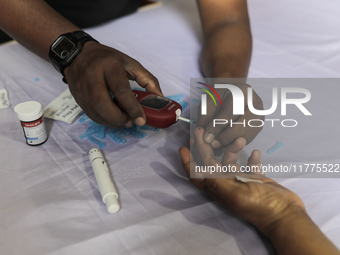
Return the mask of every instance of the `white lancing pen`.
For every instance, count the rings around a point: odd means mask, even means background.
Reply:
[[[108,168],[104,158],[101,152],[98,148],[92,148],[89,152],[89,156],[96,180],[98,184],[99,188],[103,201],[106,205],[107,209],[109,213],[115,213],[119,211],[120,207],[118,200],[118,194],[113,183],[112,182]]]

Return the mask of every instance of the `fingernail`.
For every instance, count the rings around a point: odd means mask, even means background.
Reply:
[[[215,140],[214,139],[211,143],[211,147],[216,149],[221,147],[221,145],[219,141]]]
[[[136,125],[141,126],[145,125],[145,120],[141,117],[137,117],[139,118],[136,118],[134,122],[135,122]]]
[[[215,136],[213,134],[209,133],[205,138],[206,139],[204,139],[206,143],[211,143],[214,139]]]
[[[125,125],[127,127],[131,127],[133,125],[132,121],[128,121]]]

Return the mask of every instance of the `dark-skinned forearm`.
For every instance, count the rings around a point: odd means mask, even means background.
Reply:
[[[247,4],[247,0],[197,0],[201,20],[204,39],[201,56],[201,68],[205,77],[225,77],[242,78],[247,76],[249,66],[251,57],[252,45],[252,39]]]
[[[228,22],[220,24],[212,29],[206,34],[201,56],[201,65],[202,71],[205,77],[213,77],[242,78],[247,76],[250,63],[252,48],[252,39],[249,24],[236,21],[234,22]]]
[[[51,8],[44,0],[2,0],[0,3],[0,28],[21,44],[30,50],[46,60],[48,60],[48,54],[50,45],[63,33],[72,32],[80,29]]]
[[[309,217],[306,212],[301,210],[297,210],[297,211],[286,217],[280,221],[276,223],[274,228],[267,235],[275,246],[277,250],[280,255],[299,255],[303,254],[314,255],[324,254],[333,255],[339,255],[340,252],[321,231]]]

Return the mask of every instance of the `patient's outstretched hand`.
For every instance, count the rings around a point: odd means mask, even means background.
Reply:
[[[260,173],[256,174],[246,174],[239,172],[235,174],[243,177],[260,180],[264,183],[254,182],[242,182],[237,180],[234,173],[210,175],[209,173],[199,173],[199,178],[190,178],[190,169],[195,169],[196,164],[188,148],[182,146],[179,151],[183,167],[191,182],[198,188],[206,192],[215,200],[220,203],[232,212],[254,225],[262,232],[266,235],[269,235],[281,220],[297,212],[306,212],[302,201],[296,194],[282,186],[273,180],[266,177]],[[222,161],[220,163],[215,157],[213,151],[210,145],[203,140],[204,128],[197,128],[195,131],[195,146],[200,157],[202,166],[216,166],[217,164],[221,166],[233,166],[239,171],[241,166],[237,164],[239,150],[243,149],[246,144],[245,138],[240,137],[231,144],[226,147]],[[261,152],[254,149],[248,160],[248,165],[260,167]]]

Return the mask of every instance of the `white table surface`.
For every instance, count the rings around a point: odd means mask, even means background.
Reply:
[[[0,111],[0,254],[198,254],[273,254],[271,246],[254,228],[217,205],[207,196],[192,186],[184,175],[177,151],[180,146],[184,146],[189,135],[188,123],[180,123],[159,132],[148,131],[145,139],[129,138],[127,144],[121,145],[106,140],[107,145],[103,150],[120,194],[122,208],[116,215],[110,215],[102,202],[87,154],[94,145],[86,140],[79,140],[78,136],[88,128],[87,124],[76,122],[70,125],[56,121],[46,120],[50,139],[42,146],[32,147],[25,144],[20,125],[13,109],[16,104],[29,100],[36,100],[45,106],[67,88],[53,67],[17,44],[0,46],[0,87],[8,90],[12,107]],[[251,0],[249,6],[254,42],[253,56],[249,76],[255,78],[331,78],[338,78],[340,67],[339,35],[340,17],[338,13],[340,2],[333,0],[320,1],[314,0],[285,1]],[[202,39],[197,10],[194,0],[167,1],[159,8],[133,14],[87,31],[102,43],[118,49],[138,60],[159,79],[165,95],[184,94],[186,101],[190,101],[189,79],[201,77],[198,60]],[[264,150],[263,162],[306,162],[311,159],[340,163],[339,137],[336,133],[339,113],[336,102],[329,105],[310,105],[317,116],[326,110],[331,110],[329,124],[305,131],[301,128],[294,133],[274,132],[267,128],[243,151],[245,155],[255,148]],[[295,192],[302,198],[311,217],[327,236],[340,248],[340,180],[336,178],[286,178],[277,180]],[[340,89],[335,86],[327,92],[315,85],[310,88],[313,94],[324,100],[331,96],[335,100]],[[271,158],[264,152],[279,139],[285,140],[285,147]],[[265,96],[268,91],[258,85],[258,94]],[[187,109],[183,116],[190,116]]]

